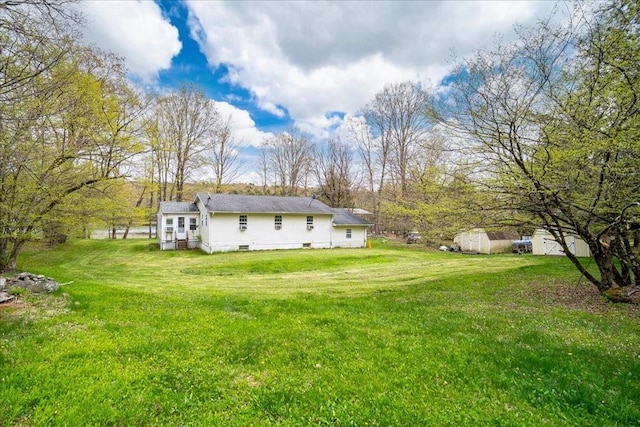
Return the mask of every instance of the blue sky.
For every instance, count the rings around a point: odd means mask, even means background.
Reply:
[[[262,130],[277,132],[292,123],[291,118],[286,115],[284,117],[275,115],[257,108],[251,100],[251,93],[248,89],[236,84],[232,84],[227,80],[229,70],[225,64],[220,64],[209,66],[206,56],[202,53],[198,44],[191,36],[187,22],[189,11],[184,2],[167,0],[157,2],[167,20],[177,29],[182,46],[180,53],[172,58],[172,66],[168,69],[159,71],[157,81],[160,86],[172,88],[178,87],[185,81],[194,83],[205,90],[210,98],[231,103],[236,107],[250,112],[251,116]],[[281,107],[285,112],[285,108]]]
[[[514,24],[531,24],[550,13],[554,5],[551,1],[301,1],[191,1],[85,0],[80,3],[80,9],[86,16],[85,40],[124,57],[132,79],[154,90],[162,91],[178,87],[182,82],[192,82],[201,86],[223,114],[232,118],[236,135],[246,149],[258,147],[265,138],[293,124],[321,139],[340,131],[345,117],[356,114],[386,84],[406,80],[421,81],[432,86],[447,78],[453,55],[464,58],[478,48],[491,46],[499,33],[505,41],[514,38]]]

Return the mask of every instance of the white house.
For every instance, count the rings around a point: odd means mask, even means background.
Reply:
[[[352,214],[348,210],[332,208],[314,198],[304,197],[239,195],[198,193],[193,202],[161,202],[158,214],[158,237],[161,249],[199,248],[207,253],[242,250],[258,250],[308,248],[362,247],[366,246],[368,222]]]

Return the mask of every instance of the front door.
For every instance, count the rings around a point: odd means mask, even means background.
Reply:
[[[187,234],[185,226],[185,217],[180,216],[182,217],[178,217],[177,238],[179,240],[183,240],[187,238]]]

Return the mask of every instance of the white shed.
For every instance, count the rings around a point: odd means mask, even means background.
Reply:
[[[511,252],[513,241],[518,239],[519,237],[516,233],[504,231],[488,232],[481,228],[477,228],[459,233],[454,237],[454,244],[457,244],[463,252],[470,252],[488,254]]]
[[[551,233],[543,229],[537,229],[532,238],[532,252],[536,255],[566,255],[562,247],[555,239]],[[587,244],[580,237],[573,235],[569,235],[565,237],[565,239],[571,253],[579,257],[590,257],[591,253]]]

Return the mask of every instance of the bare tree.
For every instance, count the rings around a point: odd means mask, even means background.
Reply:
[[[159,121],[156,115],[147,121],[145,128],[147,140],[149,145],[150,163],[148,170],[152,175],[151,180],[155,183],[155,187],[157,195],[156,200],[156,206],[162,201],[173,200],[175,189],[175,182],[173,169],[174,159],[174,152],[168,139],[160,137]]]
[[[173,92],[161,98],[158,103],[156,116],[158,121],[156,131],[158,154],[158,171],[163,177],[165,185],[170,178],[175,184],[175,197],[176,201],[182,201],[185,183],[191,178],[194,171],[205,165],[206,161],[205,154],[211,147],[212,141],[211,137],[218,129],[220,121],[219,114],[213,102],[207,98],[203,91],[192,85],[181,86],[177,92]],[[163,200],[167,200],[167,195],[163,194]]]
[[[384,185],[386,168],[388,157],[388,146],[379,138],[374,138],[368,126],[362,117],[348,117],[347,122],[347,127],[351,141],[356,147],[362,166],[362,173],[366,182],[369,204],[367,207],[373,212],[373,229],[376,234],[381,232],[380,213],[380,205],[381,195]]]
[[[285,195],[297,195],[300,186],[305,184],[305,180],[310,170],[311,161],[313,154],[313,147],[311,141],[311,137],[296,127],[293,127],[288,130],[266,140],[264,146],[266,151],[265,154],[268,160],[269,168],[273,171],[275,178],[275,185],[280,188],[280,194]]]
[[[268,189],[270,181],[270,175],[272,172],[270,168],[269,161],[269,154],[267,146],[262,146],[259,151],[259,155],[256,164],[261,181],[262,190],[262,194],[268,194]]]
[[[418,83],[406,81],[385,86],[361,112],[371,130],[372,135],[378,140],[378,149],[380,153],[382,180],[387,170],[387,166],[396,195],[402,197],[407,192],[411,158],[423,142],[426,133],[430,127],[430,121],[425,113],[430,105],[430,98],[425,90]]]
[[[208,154],[208,162],[213,170],[214,184],[214,192],[221,192],[223,185],[230,183],[239,177],[241,173],[243,164],[239,156],[239,147],[233,136],[231,117],[228,117],[226,121],[220,123],[216,130],[211,134],[211,148]]]
[[[353,198],[352,189],[353,184],[352,171],[352,165],[353,155],[349,146],[343,143],[338,139],[329,139],[320,147],[316,150],[315,159],[314,170],[321,197],[327,201],[331,207],[352,207]]]

